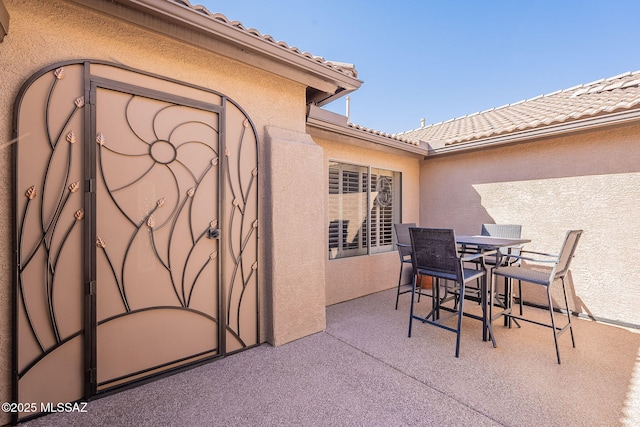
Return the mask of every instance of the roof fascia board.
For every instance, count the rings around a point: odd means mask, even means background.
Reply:
[[[8,34],[10,17],[3,0],[0,0],[0,42],[2,42],[5,36]]]
[[[329,93],[335,93],[338,88],[342,88],[344,93],[355,90],[360,87],[362,81],[273,43],[212,18],[186,6],[165,0],[114,0],[120,5],[143,12],[147,14],[190,30],[233,47],[234,48],[226,51],[217,44],[215,52],[286,77]],[[70,0],[82,5],[107,13],[132,23],[206,49],[211,50],[211,44],[197,37],[192,37],[169,26],[158,26],[157,21],[137,19],[125,10],[113,7],[114,1],[94,0]],[[256,55],[268,59],[268,61],[256,62]],[[299,72],[286,74],[285,68],[293,69]],[[274,62],[282,66],[273,66]]]
[[[360,141],[394,149],[413,154],[425,155],[425,149],[420,147],[407,144],[398,141],[394,141],[386,137],[373,134],[335,123],[328,122],[314,117],[307,117],[307,124],[308,130],[312,133],[314,129],[319,131],[323,131],[355,139]]]
[[[435,149],[430,149],[425,159],[447,155],[457,154],[505,145],[527,142],[531,140],[558,136],[571,133],[587,131],[609,126],[620,125],[640,120],[640,109],[627,111],[579,120],[513,133],[508,134],[465,143],[456,143],[443,147]]]

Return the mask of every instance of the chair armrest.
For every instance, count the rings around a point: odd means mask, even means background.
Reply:
[[[492,255],[497,253],[497,250],[493,250],[484,252],[479,253],[471,254],[460,258],[463,262],[467,262],[472,261],[479,258],[483,258],[487,255]]]
[[[412,248],[410,244],[398,243],[396,243],[397,247],[397,249],[401,257],[402,262],[407,263],[411,263],[412,261],[411,250]]]
[[[526,253],[543,256],[554,258],[558,259],[558,256],[559,255],[540,252],[526,250],[522,250],[521,253]]]
[[[505,257],[528,261],[544,263],[556,263],[559,259],[557,255],[554,255],[540,252],[528,251],[521,251],[521,255],[522,253],[531,254],[546,257],[550,259],[544,259],[536,258],[528,256],[516,255],[505,255]]]
[[[498,258],[505,261],[503,262],[507,265],[512,265],[518,261],[517,257],[523,252],[524,244],[516,245],[505,247],[501,247],[499,250]]]

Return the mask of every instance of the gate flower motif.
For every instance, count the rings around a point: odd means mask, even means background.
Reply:
[[[125,249],[122,253],[102,247],[126,313],[152,303],[138,293],[127,291],[137,286],[137,270],[129,255],[136,253],[149,253],[149,262],[154,262],[153,274],[160,282],[169,284],[179,304],[188,308],[192,293],[202,272],[210,261],[211,241],[206,238],[210,223],[215,212],[215,195],[217,179],[214,175],[218,161],[217,147],[218,143],[217,114],[188,107],[119,92],[106,91],[98,95],[124,107],[122,115],[104,113],[104,117],[110,120],[108,127],[96,135],[98,150],[98,170],[107,194],[119,211],[131,224],[130,228],[118,226],[118,233],[108,238],[121,241],[113,247]]]
[[[162,217],[157,217],[158,229],[165,227],[185,200],[187,191],[194,189],[189,196],[193,194],[213,165],[217,164],[218,154],[212,146],[217,145],[218,136],[217,125],[211,117],[218,117],[209,112],[201,112],[192,108],[132,95],[127,101],[122,122],[110,124],[97,135],[96,141],[99,146],[99,162],[103,180],[114,201],[132,224],[138,225],[142,223],[158,198],[165,198],[169,207]],[[136,207],[122,200],[133,197],[138,200]],[[208,141],[202,141],[203,135],[207,136]]]

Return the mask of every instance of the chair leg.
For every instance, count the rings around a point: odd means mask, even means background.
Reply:
[[[442,303],[446,301],[448,295],[447,280],[438,278],[432,278],[432,280],[435,279],[436,286],[435,290],[436,294],[434,309],[433,320],[440,320],[440,308]],[[443,297],[441,294],[441,286],[444,291]],[[444,284],[442,286],[440,280],[442,280]]]
[[[402,283],[403,264],[401,261],[400,270],[398,283],[397,290],[397,294],[395,308],[397,311],[398,307],[400,291]]]
[[[511,313],[512,304],[513,304],[511,284],[512,279],[505,276],[504,279],[504,306],[505,310],[510,310],[507,312]],[[504,326],[511,328],[512,324],[511,316],[504,316]]]
[[[482,282],[481,283],[481,298],[483,321],[483,341],[487,341],[487,334],[492,343],[493,347],[496,348],[497,346],[493,332],[492,324],[494,297],[494,284],[493,277],[489,277],[488,275],[493,273],[488,273],[481,278]],[[489,299],[487,304],[487,298]]]
[[[565,305],[567,313],[568,324],[572,342],[572,345],[575,349],[575,343],[573,331],[572,327],[571,316],[570,311],[568,305],[568,301],[565,288],[564,277],[560,280],[562,281],[562,285],[564,297]]]
[[[523,313],[523,305],[522,286],[522,281],[520,280],[518,280],[518,294],[519,306],[520,314],[522,317]]]
[[[414,305],[416,286],[416,279],[417,275],[413,275],[412,286],[411,298],[410,313],[410,320],[409,324],[408,337],[411,337],[412,329],[412,323],[414,315]]]
[[[461,340],[461,329],[462,319],[464,315],[463,310],[464,296],[465,288],[464,283],[461,282],[459,296],[460,294],[460,300],[458,306],[457,332],[456,346],[455,357],[459,357],[460,344]]]
[[[493,275],[493,269],[491,269],[489,273],[490,275],[490,279],[485,278],[486,282],[489,286],[488,293],[487,297],[489,298],[488,303],[484,304],[483,312],[485,309],[489,314],[482,312],[485,317],[488,327],[492,327],[493,315],[494,301],[495,297],[494,293],[495,283],[495,278]],[[486,329],[483,333],[483,341],[486,341]]]
[[[460,295],[460,291],[456,297],[454,294],[454,310],[457,309],[459,303]],[[445,288],[447,283],[446,279],[445,278]],[[455,283],[454,284],[455,286]]]
[[[550,290],[550,286],[547,286],[547,291],[548,303],[551,321],[551,328],[553,332],[555,346],[558,364],[561,364],[561,362],[558,344],[558,337],[555,322],[553,307],[552,303]]]
[[[432,313],[433,313],[432,317],[434,321],[439,319],[439,315],[440,293],[440,285],[439,278],[432,278],[432,283],[436,283],[432,290],[433,294],[432,301]]]

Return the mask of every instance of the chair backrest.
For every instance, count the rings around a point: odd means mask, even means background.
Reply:
[[[483,224],[481,234],[484,236],[492,236],[506,238],[521,238],[522,227],[521,225],[511,224]]]
[[[409,246],[398,246],[398,250],[401,260],[403,260],[407,257],[411,255],[412,251],[411,246],[411,240],[409,230],[411,228],[415,228],[417,224],[413,223],[399,223],[393,225],[396,233],[397,244],[407,245]]]
[[[522,226],[515,224],[483,224],[482,226],[481,235],[486,236],[491,236],[505,238],[520,238],[522,231]],[[501,254],[505,255],[509,253],[509,254],[518,255],[520,254],[520,248],[513,248],[509,249],[505,248],[500,248],[499,250]]]
[[[577,245],[583,231],[584,230],[569,230],[566,234],[559,256],[559,260],[554,272],[554,279],[565,277],[570,267],[571,260],[573,259]]]
[[[461,263],[458,254],[454,230],[450,229],[420,228],[410,228],[410,233],[412,245],[414,268],[418,270],[424,270],[445,275],[452,275],[458,277],[461,275]]]
[[[411,241],[410,237],[409,228],[415,228],[417,224],[413,223],[398,223],[393,225],[396,233],[397,243],[411,245]]]

